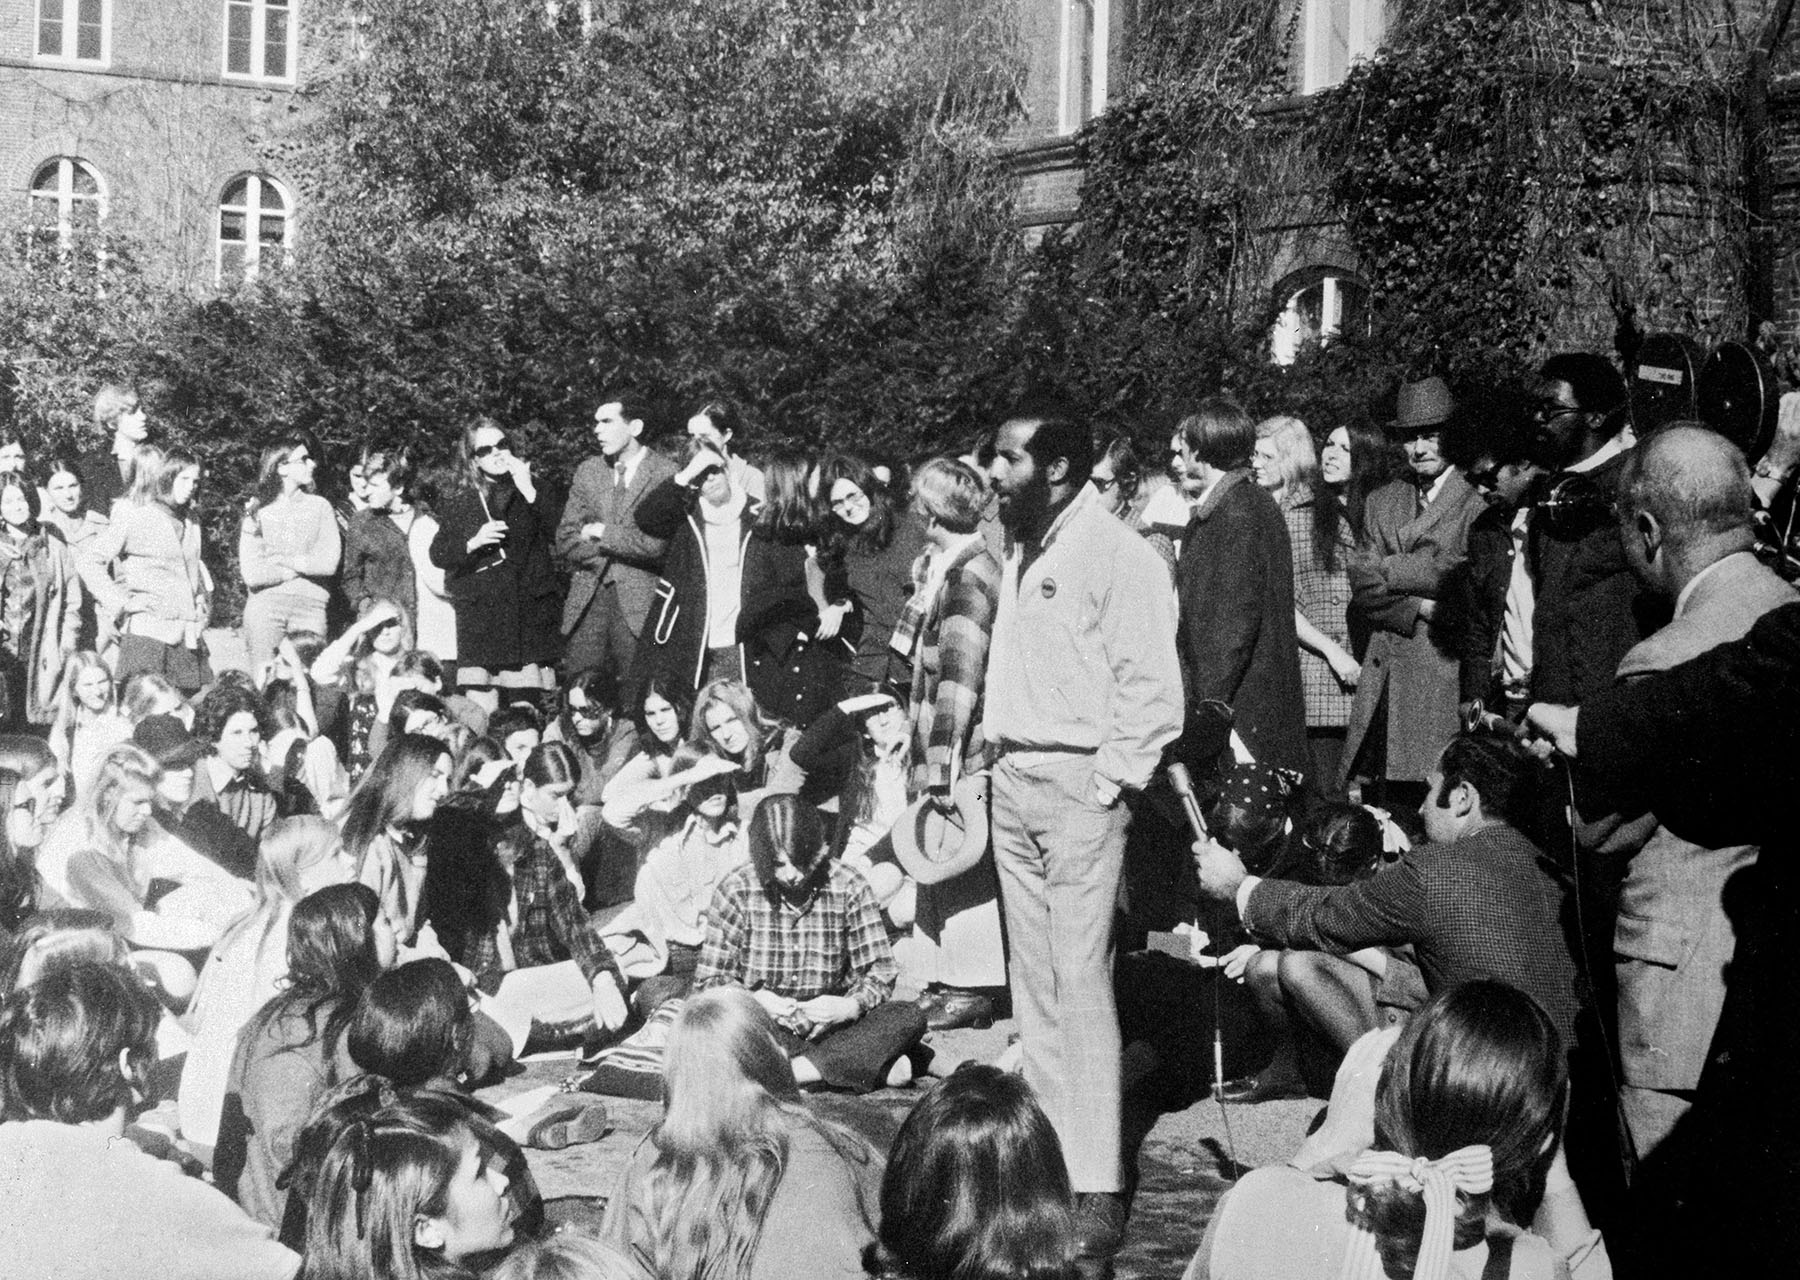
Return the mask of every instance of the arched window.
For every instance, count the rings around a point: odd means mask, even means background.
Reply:
[[[37,40],[36,52],[39,59],[104,65],[110,61],[110,27],[112,0],[38,0]]]
[[[67,156],[50,159],[40,166],[33,176],[28,193],[28,218],[32,242],[60,254],[66,253],[79,241],[98,243],[99,227],[106,214],[106,190],[98,173],[87,161]]]
[[[224,74],[231,78],[292,82],[296,73],[298,24],[296,11],[298,0],[225,0]]]
[[[1284,297],[1284,307],[1271,332],[1271,349],[1274,362],[1281,365],[1291,364],[1308,344],[1323,344],[1345,332],[1367,331],[1369,291],[1366,285],[1354,277],[1327,269],[1314,269],[1288,277],[1277,296]]]
[[[285,190],[273,179],[257,174],[242,174],[227,182],[220,201],[217,243],[217,279],[221,283],[253,279],[265,268],[280,266],[288,258],[292,229],[291,203]]]
[[[1299,33],[1302,44],[1300,65],[1301,91],[1310,95],[1341,83],[1354,63],[1373,57],[1385,37],[1385,0],[1302,0]]]

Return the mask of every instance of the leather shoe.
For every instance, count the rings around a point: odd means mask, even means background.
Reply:
[[[993,1025],[995,1012],[993,1001],[988,997],[979,993],[952,989],[943,989],[933,993],[931,1003],[925,1007],[927,1028],[933,1030],[948,1030],[965,1028],[986,1029]]]
[[[1242,1105],[1252,1105],[1263,1102],[1307,1098],[1308,1092],[1303,1082],[1286,1078],[1265,1079],[1261,1076],[1247,1076],[1226,1082],[1217,1089],[1218,1097],[1223,1102]]]
[[[1122,1243],[1127,1216],[1124,1198],[1119,1193],[1092,1192],[1079,1195],[1075,1225],[1078,1255],[1088,1258],[1110,1257],[1118,1251]]]

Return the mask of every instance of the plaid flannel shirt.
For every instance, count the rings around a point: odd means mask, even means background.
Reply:
[[[695,990],[735,984],[804,1001],[826,993],[854,998],[864,1015],[887,1000],[893,992],[898,972],[874,895],[860,874],[834,861],[825,882],[802,908],[764,889],[751,866],[739,867],[721,881],[709,907],[705,939],[695,972]]]
[[[557,857],[543,842],[525,832],[514,831],[504,837],[520,840],[525,846],[512,872],[519,916],[510,933],[516,968],[533,968],[573,958],[590,984],[602,972],[612,972],[622,991],[627,987],[616,961],[585,912]],[[495,932],[491,930],[470,940],[464,959],[481,990],[493,995],[505,974]]]

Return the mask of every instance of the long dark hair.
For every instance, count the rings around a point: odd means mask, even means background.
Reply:
[[[287,987],[265,1008],[269,1018],[295,1012],[307,1022],[310,1031],[298,1047],[321,1041],[328,1053],[334,1051],[354,1016],[363,993],[381,972],[374,926],[380,907],[379,896],[365,884],[342,884],[322,888],[295,904],[289,924]]]
[[[246,510],[247,517],[254,519],[265,508],[281,496],[283,485],[280,468],[298,448],[311,448],[311,442],[301,434],[291,433],[279,437],[263,449],[260,459],[257,479]]]
[[[792,545],[802,543],[817,536],[817,509],[807,484],[811,461],[794,451],[782,451],[769,458],[763,466],[765,494],[755,525],[758,534],[774,542]]]
[[[846,451],[829,454],[822,460],[819,470],[820,503],[828,505],[832,486],[840,479],[848,480],[862,490],[869,500],[871,509],[868,520],[860,527],[847,525],[833,514],[823,521],[827,549],[837,558],[849,551],[867,554],[885,551],[894,538],[897,515],[888,493],[888,486],[877,477],[871,464],[861,456]]]
[[[1549,1017],[1529,995],[1498,981],[1476,979],[1438,994],[1414,1017],[1388,1056],[1377,1089],[1374,1128],[1377,1149],[1434,1160],[1470,1145],[1487,1145],[1493,1153],[1493,1188],[1488,1194],[1459,1197],[1455,1248],[1467,1248],[1483,1238],[1489,1208],[1513,1225],[1528,1225],[1543,1194],[1546,1173],[1561,1137],[1567,1077],[1563,1045]],[[1422,1195],[1386,1181],[1349,1189],[1348,1217],[1374,1233],[1385,1271],[1391,1276],[1410,1276],[1417,1258],[1425,1211]]]
[[[14,849],[5,820],[0,817],[0,935],[11,936],[36,909],[37,897],[37,875],[34,857],[27,851]],[[0,815],[10,814],[19,788],[23,781],[18,774],[6,769],[0,769]]]
[[[1338,567],[1338,549],[1341,541],[1358,542],[1364,537],[1367,497],[1398,474],[1399,454],[1392,441],[1378,428],[1359,418],[1340,423],[1349,436],[1351,471],[1349,480],[1339,489],[1317,482],[1313,510],[1313,547],[1318,561],[1332,571]]]
[[[895,1140],[882,1184],[880,1232],[864,1258],[868,1271],[899,1280],[1073,1280],[1078,1275],[1074,1199],[1058,1137],[1023,1078],[991,1066],[971,1063],[963,1066],[915,1107]]]
[[[438,739],[419,734],[403,734],[390,741],[348,798],[342,821],[344,847],[355,861],[359,876],[371,842],[394,824],[408,825],[412,820],[412,800],[420,784],[429,778],[439,758],[450,754],[448,746]]]
[[[652,676],[633,699],[629,712],[638,732],[640,749],[647,755],[671,755],[683,741],[692,718],[694,695],[692,688],[663,674],[659,673]],[[644,707],[649,697],[654,695],[663,698],[674,710],[678,725],[676,739],[666,742],[659,738],[648,728]]]
[[[346,1039],[351,1058],[361,1070],[384,1077],[403,1089],[435,1080],[454,1081],[463,1071],[472,1032],[472,1013],[467,992],[453,965],[439,956],[416,959],[379,975],[365,990]]]

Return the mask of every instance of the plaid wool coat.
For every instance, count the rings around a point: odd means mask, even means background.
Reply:
[[[949,790],[962,776],[985,769],[989,763],[982,728],[982,696],[991,635],[998,606],[1002,569],[984,541],[978,538],[961,550],[946,572],[943,587],[924,619],[914,647],[909,712],[914,734],[911,789],[915,795],[930,789]],[[927,565],[923,555],[914,566],[915,583],[921,582]]]

